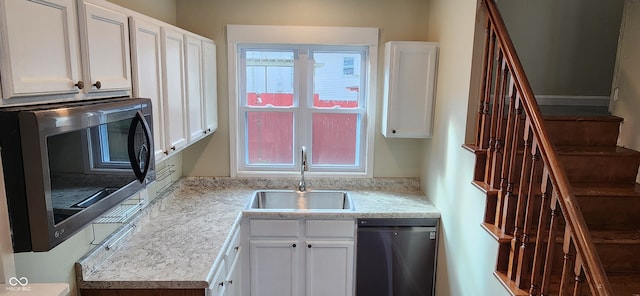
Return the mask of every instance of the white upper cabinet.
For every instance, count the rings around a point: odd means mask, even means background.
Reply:
[[[385,44],[384,64],[385,68],[382,133],[385,137],[406,138],[427,138],[432,136],[432,130],[437,60],[437,43],[427,42],[391,41]]]
[[[122,90],[131,90],[130,51],[128,21],[128,15],[81,0],[79,4],[80,12],[80,27],[82,44],[84,49],[83,54],[83,68],[85,79],[85,86],[86,92]]]
[[[203,80],[204,102],[205,131],[209,133],[217,131],[218,126],[217,91],[216,46],[213,41],[206,39],[202,41],[203,45]]]
[[[217,128],[217,102],[215,48],[213,41],[165,23],[134,12],[130,19],[131,50],[133,90],[133,96],[151,98],[153,105],[153,123],[155,158],[157,163],[173,153],[202,138]]]
[[[201,138],[206,134],[204,120],[203,73],[202,63],[203,55],[202,40],[198,38],[188,35],[184,35],[185,49],[185,60],[186,68],[185,72],[186,84],[186,93],[188,112],[189,142],[193,142]]]
[[[0,45],[2,55],[0,60],[2,79],[2,92],[5,98],[46,94],[78,93],[80,89],[75,85],[81,80],[79,35],[75,0],[26,1],[10,0],[0,2],[0,27],[2,39]]]
[[[130,17],[132,51],[131,52],[132,59],[133,93],[135,97],[149,98],[152,102],[153,114],[154,153],[156,162],[162,160],[165,156],[164,152],[167,146],[165,139],[165,130],[163,109],[162,78],[161,53],[161,29],[159,25],[144,20],[140,17]]]
[[[188,136],[186,117],[185,86],[184,72],[185,68],[184,63],[184,38],[182,33],[172,29],[163,27],[161,31],[162,35],[162,65],[163,71],[163,101],[166,135],[169,146],[165,153],[169,153],[179,150],[187,145]]]
[[[0,2],[0,38],[2,87],[3,99],[2,104],[17,104],[51,100],[81,99],[108,95],[92,95],[96,92],[110,91],[115,96],[130,96],[131,84],[131,74],[128,20],[125,9],[106,1],[96,0],[12,0]]]

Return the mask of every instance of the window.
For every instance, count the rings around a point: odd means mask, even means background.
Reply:
[[[299,174],[301,147],[307,146],[309,174],[371,176],[370,165],[372,158],[373,119],[375,94],[370,73],[374,73],[377,47],[377,30],[375,29],[375,45],[351,44],[347,43],[298,40],[277,40],[260,42],[263,26],[228,26],[229,43],[230,124],[231,131],[232,175]],[[270,27],[272,34],[280,30],[302,29],[299,27]],[[279,39],[291,35],[278,33]],[[324,30],[335,30],[335,28],[320,28]],[[255,40],[249,36],[259,36]]]

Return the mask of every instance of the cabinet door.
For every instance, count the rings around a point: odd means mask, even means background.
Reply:
[[[227,288],[226,295],[229,296],[241,296],[241,277],[240,262],[241,256],[235,256],[232,261],[227,271],[227,279],[226,281],[227,285],[226,290]],[[231,257],[227,257],[225,261],[232,258]]]
[[[227,284],[225,281],[226,272],[225,272],[224,268],[218,268],[209,287],[206,291],[206,295],[209,296],[224,296],[228,295],[227,292]]]
[[[202,58],[203,56],[201,39],[185,35],[184,40],[185,44],[186,82],[186,94],[188,110],[187,116],[188,118],[189,138],[189,142],[193,142],[203,137],[205,133],[204,131],[203,108],[203,94],[202,81],[203,77],[202,66]]]
[[[85,81],[85,88],[86,92],[117,90],[131,90],[130,52],[128,20],[127,15],[98,6],[91,3],[81,3],[79,5],[83,8],[80,15],[81,23],[81,35],[83,39],[83,62]]]
[[[385,43],[385,73],[384,90],[382,132],[385,137],[408,138],[424,138],[431,137],[433,117],[433,105],[435,90],[435,80],[437,57],[437,43],[427,42],[393,41]]]
[[[182,34],[170,29],[162,28],[162,54],[163,80],[164,111],[165,125],[168,147],[167,153],[178,150],[187,145],[186,110],[185,98],[184,61],[184,40]]]
[[[74,85],[81,79],[80,58],[80,48],[75,1],[71,0],[27,1],[0,1],[1,33],[2,39],[0,43],[2,55],[0,60],[2,75],[2,84],[4,99],[19,96],[58,93],[78,93],[78,88]]]
[[[308,240],[306,244],[306,296],[348,296],[353,295],[354,261],[354,244],[353,240],[328,241],[329,240]]]
[[[153,114],[154,153],[156,162],[162,160],[165,156],[164,152],[166,145],[164,133],[164,120],[163,107],[162,84],[161,49],[161,31],[160,26],[137,18],[130,18],[131,29],[132,57],[133,93],[135,97],[139,97],[150,98],[152,102]]]
[[[297,296],[302,294],[298,292],[300,279],[299,272],[300,257],[303,252],[298,240],[251,240],[250,244],[251,288],[250,295],[255,296],[270,296],[274,295],[283,296]]]
[[[204,109],[205,131],[209,133],[217,130],[218,126],[217,91],[216,44],[210,40],[203,40],[203,80],[204,102]]]

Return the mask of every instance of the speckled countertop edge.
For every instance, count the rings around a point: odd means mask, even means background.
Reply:
[[[311,190],[326,189],[349,190],[355,206],[355,211],[335,212],[312,211],[306,212],[258,211],[245,210],[252,191],[260,189],[291,189],[297,183],[297,179],[185,177],[175,183],[142,211],[130,222],[137,227],[125,226],[87,254],[76,263],[76,273],[79,287],[84,289],[199,288],[208,287],[221,259],[221,252],[228,243],[229,235],[239,224],[242,217],[283,218],[302,218],[312,216],[318,218],[440,218],[440,213],[420,190],[418,178],[328,179],[310,179],[307,184]]]

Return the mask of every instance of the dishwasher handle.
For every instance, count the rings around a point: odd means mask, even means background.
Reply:
[[[403,227],[407,226],[426,227],[437,227],[438,225],[439,219],[435,218],[361,218],[357,219],[358,227],[379,227],[388,226]]]

